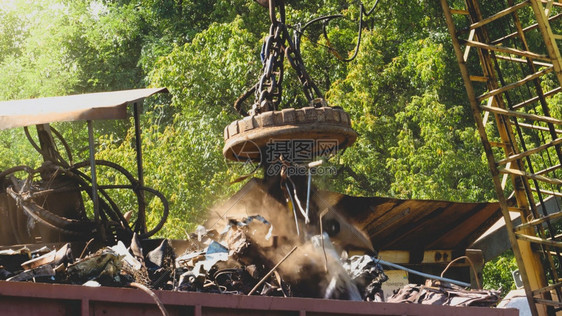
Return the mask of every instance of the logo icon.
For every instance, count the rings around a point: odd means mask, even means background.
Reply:
[[[228,149],[230,156],[235,158],[232,160],[226,160],[227,166],[229,170],[236,174],[241,175],[246,175],[256,171],[260,164],[260,161],[262,161],[262,149],[253,141],[248,140],[237,146],[233,146]]]

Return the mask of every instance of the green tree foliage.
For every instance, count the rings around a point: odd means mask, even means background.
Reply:
[[[67,36],[78,31],[69,24],[69,16],[64,13],[64,4],[47,1],[38,1],[31,3],[23,3],[18,7],[18,11],[0,10],[0,20],[8,22],[1,29],[0,38],[11,38],[11,40],[2,40],[2,55],[0,62],[0,99],[12,99],[67,94],[72,91],[72,87],[77,81],[77,71],[76,63],[69,55],[65,40]]]
[[[502,295],[507,294],[510,290],[515,289],[515,284],[512,276],[512,272],[518,269],[515,258],[512,251],[508,250],[506,253],[486,263],[483,269],[484,280],[483,289],[502,289]]]
[[[246,66],[256,63],[254,41],[253,36],[240,27],[242,20],[237,19],[229,24],[213,24],[206,30],[196,35],[192,42],[174,48],[170,54],[158,62],[157,68],[152,74],[152,80],[155,85],[168,87],[173,97],[171,103],[173,114],[168,118],[162,117],[162,113],[170,112],[170,109],[157,108],[154,112],[146,113],[144,125],[150,126],[145,132],[143,137],[146,178],[147,183],[162,191],[169,198],[173,215],[165,233],[174,236],[183,236],[184,231],[190,231],[194,224],[201,222],[206,210],[227,193],[234,192],[227,184],[235,175],[230,174],[222,157],[222,133],[224,126],[237,118],[230,104],[245,88],[249,80]],[[126,141],[117,144],[107,137],[102,140],[104,146],[99,156],[122,162],[129,170],[135,168],[132,131],[130,131]]]
[[[487,200],[493,198],[488,172],[481,158],[481,147],[468,111],[468,102],[461,97],[464,93],[460,79],[456,74],[455,64],[444,48],[449,48],[448,39],[442,34],[404,40],[400,42],[387,35],[388,30],[375,29],[364,34],[359,56],[350,66],[346,79],[335,81],[328,94],[330,102],[351,111],[354,127],[360,135],[356,145],[343,154],[342,160],[350,176],[344,172],[335,180],[335,187],[351,193],[390,195],[405,198],[438,199],[461,201]]]

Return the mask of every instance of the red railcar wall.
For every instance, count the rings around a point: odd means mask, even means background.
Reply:
[[[506,309],[471,307],[460,307],[408,304],[358,302],[301,298],[288,298],[230,295],[185,292],[155,291],[170,315],[186,315],[203,316],[234,315],[238,316],[253,315],[278,315],[313,316],[326,315],[330,316],[341,315],[412,315],[497,316],[518,316],[518,311],[514,309]],[[102,287],[95,288],[73,285],[29,283],[0,281],[0,315],[112,315],[162,315],[152,298],[146,293],[138,289]]]

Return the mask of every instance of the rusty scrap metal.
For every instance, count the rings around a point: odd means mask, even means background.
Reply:
[[[24,271],[14,276],[7,279],[7,281],[26,281],[31,280],[36,278],[47,277],[55,277],[56,273],[52,265],[47,264],[28,270]]]
[[[384,296],[381,288],[383,283],[389,279],[384,273],[381,264],[373,257],[366,255],[361,256],[353,256],[344,262],[344,267],[362,294],[363,301],[384,301]]]
[[[275,266],[264,276],[248,294],[248,296],[250,295],[257,290],[258,287],[272,274],[298,247],[299,246],[294,246]]]
[[[466,290],[462,288],[446,282],[428,280],[425,285],[420,285],[410,284],[402,288],[389,298],[387,302],[400,303],[412,303],[428,305],[472,306],[494,306],[500,299],[500,292],[493,290]]]
[[[265,258],[256,254],[262,245],[267,248],[274,246],[271,224],[262,216],[252,216],[241,220],[231,220],[225,233],[219,235],[213,230],[208,231],[215,240],[200,235],[202,241],[209,239],[208,243],[202,244],[194,237],[193,244],[205,247],[197,251],[190,250],[176,259],[174,252],[167,240],[163,240],[158,246],[151,250],[136,244],[133,237],[129,250],[120,240],[115,246],[103,248],[83,258],[74,259],[69,256],[69,244],[57,250],[44,249],[32,259],[29,251],[24,249],[17,251],[3,252],[19,262],[14,269],[10,280],[25,281],[33,278],[46,282],[81,284],[88,286],[126,286],[134,282],[156,289],[163,289],[217,293],[246,294],[257,291],[262,295],[291,296],[290,286],[283,281],[283,277],[278,274],[269,280],[270,274],[264,272],[272,266]],[[238,242],[228,242],[230,237],[244,235],[242,248]],[[227,243],[228,247],[224,246],[221,242]]]
[[[68,262],[72,261],[72,254],[70,250],[70,244],[67,243],[62,247],[58,250],[53,250],[47,253],[22,263],[21,266],[24,270],[33,269],[46,264],[51,264],[56,266],[64,262]],[[44,247],[38,250],[47,249],[49,248]],[[39,254],[39,251],[34,252]]]
[[[274,296],[288,297],[295,296],[332,298],[352,300],[381,301],[381,285],[387,278],[378,260],[371,256],[356,256],[349,258],[345,255],[340,256],[326,234],[307,237],[295,244],[279,244],[273,224],[263,217],[256,215],[240,219],[230,218],[222,233],[200,227],[190,236],[183,254],[176,255],[176,251],[168,240],[155,241],[141,240],[136,235],[131,238],[128,249],[120,240],[114,246],[102,248],[82,258],[74,259],[69,244],[55,250],[45,248],[32,252],[27,249],[0,252],[0,257],[5,263],[9,259],[17,260],[18,264],[9,280],[76,284],[92,287],[104,286],[137,287],[153,296],[153,290],[164,290],[245,295]],[[326,251],[328,269],[324,270],[321,251]],[[288,245],[292,248],[282,258],[278,259],[280,249],[288,249]],[[455,288],[447,291],[460,291],[463,289]],[[487,303],[478,296],[476,300]],[[268,258],[267,253],[276,255]],[[83,249],[80,245],[77,252]],[[161,313],[167,312],[161,308]]]
[[[0,265],[2,268],[2,279],[5,279],[17,272],[21,271],[21,264],[31,259],[32,257],[30,250],[26,247],[15,250],[9,249],[0,251]]]
[[[122,267],[121,257],[115,252],[109,248],[107,248],[99,251],[93,255],[68,266],[65,272],[68,282],[82,284],[89,280],[95,279],[102,284],[107,284],[109,285],[122,283],[119,275]]]

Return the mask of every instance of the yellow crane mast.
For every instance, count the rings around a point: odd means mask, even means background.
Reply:
[[[562,156],[560,131],[562,101],[558,94],[562,89],[562,61],[557,41],[562,39],[556,32],[561,30],[562,2],[531,0],[516,1],[440,0],[477,127],[485,152],[510,239],[533,315],[555,315],[561,308],[561,270],[562,227],[557,221],[562,218],[560,209],[553,213],[538,211],[548,197],[560,197]],[[511,213],[519,213],[523,223],[515,227],[511,222]]]

